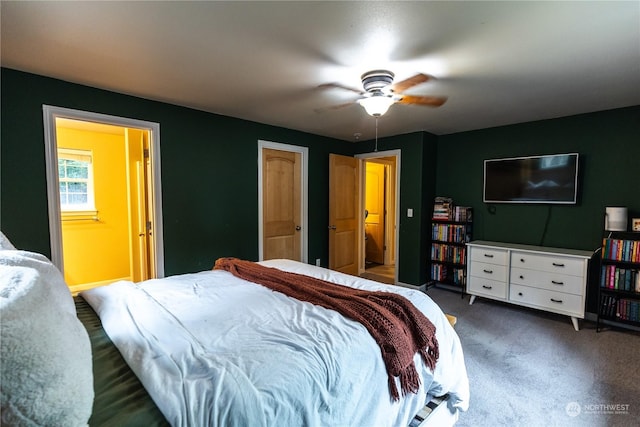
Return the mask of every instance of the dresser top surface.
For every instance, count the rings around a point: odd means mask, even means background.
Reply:
[[[490,241],[476,240],[467,243],[468,246],[475,247],[484,247],[496,249],[502,249],[523,251],[535,253],[552,254],[571,256],[590,259],[593,255],[593,251],[588,251],[572,249],[540,246],[511,243],[498,242]]]

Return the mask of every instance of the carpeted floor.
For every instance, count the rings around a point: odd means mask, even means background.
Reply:
[[[640,425],[640,332],[609,328],[596,334],[595,323],[580,320],[580,331],[574,331],[569,317],[546,313],[478,298],[471,307],[468,296],[461,300],[460,294],[437,288],[432,288],[426,293],[447,313],[457,316],[456,330],[461,340],[470,381],[471,399],[469,411],[461,414],[457,425],[473,427],[484,426],[539,426],[622,427]]]

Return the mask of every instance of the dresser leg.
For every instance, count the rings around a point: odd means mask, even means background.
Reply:
[[[579,331],[578,319],[575,317],[571,317],[571,319],[573,326],[576,331]]]
[[[472,305],[476,298],[476,295],[471,295],[471,296],[470,300],[469,305]]]

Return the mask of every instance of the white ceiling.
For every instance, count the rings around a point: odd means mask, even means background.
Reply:
[[[376,121],[357,105],[319,113],[314,110],[357,99],[357,94],[346,90],[317,88],[324,83],[336,83],[361,89],[360,74],[377,67],[394,71],[397,82],[420,72],[433,75],[438,79],[414,87],[408,94],[449,96],[442,108],[395,104],[379,121],[379,137],[424,130],[438,135],[640,104],[640,1],[506,2],[453,1],[449,2],[169,2],[1,1],[1,66],[202,110],[346,140],[374,138]]]

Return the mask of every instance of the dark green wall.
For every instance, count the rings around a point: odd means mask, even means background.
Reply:
[[[631,215],[640,216],[640,106],[621,109],[440,136],[438,140],[437,194],[453,197],[456,204],[472,206],[474,210],[474,238],[478,239],[589,250],[595,250],[602,241],[605,206],[627,206]],[[487,204],[482,203],[483,159],[576,152],[580,154],[580,192],[578,205]]]
[[[257,143],[258,139],[309,147],[309,261],[320,257],[326,266],[328,253],[328,153],[349,155],[374,151],[372,141],[356,144],[143,99],[3,68],[1,72],[0,173],[0,227],[18,247],[50,255],[46,186],[42,108],[45,104],[160,123],[164,229],[165,271],[167,275],[209,268],[218,256],[232,256],[254,260],[258,257],[257,192]],[[474,206],[476,238],[592,250],[598,246],[602,231],[604,206],[627,205],[633,214],[640,216],[639,174],[640,158],[640,107],[629,108],[442,136],[421,132],[380,139],[378,146],[379,151],[401,149],[400,240],[400,282],[423,285],[427,280],[430,221],[433,199],[437,195],[452,196],[457,204]],[[576,206],[495,205],[495,214],[490,214],[482,201],[482,160],[488,158],[566,152],[581,153],[582,183],[580,203]],[[406,216],[407,208],[415,210],[413,219]],[[547,233],[542,233],[548,220]]]
[[[354,155],[355,145],[338,140],[232,118],[115,93],[3,68],[1,72],[1,196],[0,217],[2,230],[18,247],[50,255],[46,186],[43,120],[42,104],[45,104],[160,123],[165,265],[167,275],[210,268],[218,256],[235,256],[248,259],[258,259],[257,144],[258,139],[309,147],[309,260],[321,258],[326,265],[328,250],[328,153]]]
[[[600,246],[603,235],[605,206],[626,206],[629,210],[629,217],[640,217],[640,106],[626,108],[448,135],[438,137],[438,164],[436,192],[440,195],[451,196],[457,204],[474,207],[474,238],[478,239],[595,251]],[[578,205],[484,204],[482,200],[483,182],[483,159],[561,153],[578,152],[580,156],[580,195]],[[589,285],[587,311],[596,312],[597,283],[592,279]],[[597,268],[597,261],[591,265]]]

